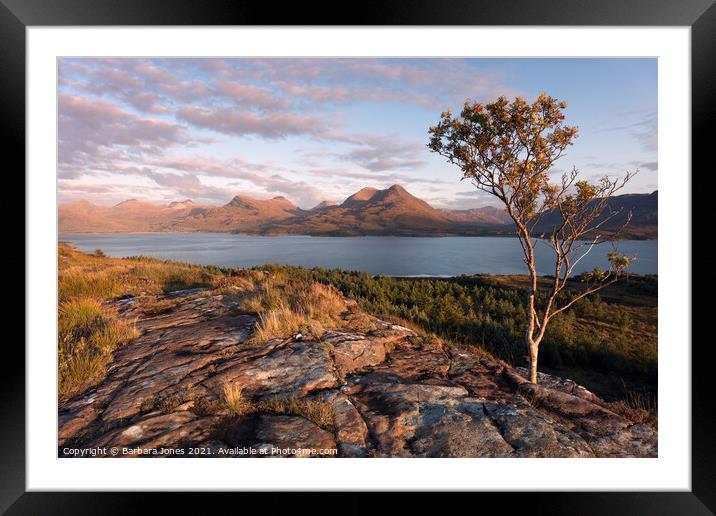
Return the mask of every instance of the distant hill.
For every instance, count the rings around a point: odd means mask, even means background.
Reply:
[[[412,195],[400,185],[394,185],[382,191],[374,188],[365,188],[347,198],[341,205],[324,207],[320,211],[304,214],[300,214],[292,219],[273,224],[265,229],[266,234],[304,234],[333,236],[370,235],[418,235],[447,234],[454,230],[451,221],[424,201]]]
[[[323,210],[336,205],[337,203],[333,201],[325,200],[324,200],[309,210],[310,211],[318,211]]]
[[[132,199],[110,206],[96,205],[84,200],[59,205],[59,231],[64,232],[76,232],[80,233],[95,232],[124,232],[165,231],[175,222],[190,216],[194,211],[204,209],[189,200],[163,205]]]
[[[443,214],[450,220],[457,222],[463,222],[481,224],[497,225],[512,224],[512,220],[504,209],[492,206],[485,206],[485,207],[462,210],[446,209],[440,209],[439,212]]]
[[[229,232],[239,229],[254,232],[270,223],[292,218],[303,211],[284,197],[279,196],[266,200],[258,200],[247,196],[237,195],[226,205],[219,207],[210,207],[195,211],[180,219],[173,221],[168,229],[174,231],[196,231]]]
[[[345,199],[340,205],[325,200],[309,210],[301,209],[282,196],[264,200],[238,195],[223,206],[199,205],[190,200],[179,201],[161,205],[145,201],[129,200],[113,206],[100,206],[84,201],[61,204],[59,208],[59,230],[67,233],[169,231],[229,232],[270,235],[300,234],[322,236],[394,235],[411,236],[484,235],[514,235],[514,228],[509,217],[502,209],[490,206],[466,210],[436,209],[410,193],[399,184],[386,189],[364,188]],[[635,238],[656,238],[658,223],[658,200],[656,191],[651,194],[634,194],[618,196],[610,200],[609,209],[623,211],[603,228],[608,231],[620,226],[630,209],[634,215],[625,236]],[[559,221],[558,214],[553,213],[545,215],[537,231],[546,231]]]
[[[601,231],[612,232],[622,227],[631,212],[631,220],[621,233],[625,237],[639,239],[657,238],[658,232],[658,190],[648,194],[626,194],[613,197],[609,200],[600,220],[612,216],[609,220],[600,227]],[[561,224],[562,218],[558,212],[552,212],[544,216],[536,228],[536,232],[548,232],[556,225]]]

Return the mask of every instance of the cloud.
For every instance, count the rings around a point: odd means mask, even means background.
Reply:
[[[394,137],[370,137],[360,146],[342,155],[340,159],[353,163],[365,169],[375,172],[388,170],[413,169],[427,165],[427,160],[416,157],[426,150],[423,145],[399,141]]]
[[[290,103],[287,99],[277,98],[270,89],[233,81],[219,80],[215,84],[215,91],[220,95],[232,101],[235,105],[247,108],[266,110],[289,107]]]
[[[460,191],[455,194],[458,197],[481,197],[486,195],[490,195],[482,191],[475,189],[476,190],[466,191]]]
[[[649,152],[653,152],[657,151],[658,143],[658,115],[656,111],[648,111],[641,110],[629,112],[623,116],[639,117],[638,119],[630,123],[614,126],[603,127],[601,131],[625,131],[640,142],[644,150]]]
[[[247,188],[260,195],[280,194],[305,207],[314,205],[324,199],[324,192],[315,185],[303,180],[296,180],[285,176],[292,171],[271,163],[253,163],[241,158],[234,158],[226,160],[220,160],[193,156],[189,157],[161,158],[150,160],[150,165],[156,170],[143,170],[139,173],[150,177],[163,186],[179,189],[184,196],[192,196],[191,188],[196,188],[197,195],[211,193],[213,196],[228,200],[236,194],[236,188],[241,188],[244,193]],[[200,189],[201,185],[198,176],[237,179],[243,182],[231,182],[224,186],[214,190]],[[184,172],[184,174],[164,173],[156,172],[157,168]]]
[[[334,131],[321,132],[319,138],[344,143],[350,145],[349,149],[341,152],[324,150],[304,152],[301,158],[302,162],[310,166],[322,166],[323,161],[316,161],[316,157],[325,160],[328,156],[342,162],[347,162],[372,172],[380,172],[394,170],[411,170],[423,167],[427,164],[427,151],[423,144],[403,140],[396,134],[383,135],[353,134]]]
[[[143,168],[140,173],[151,179],[158,185],[171,191],[174,199],[177,193],[181,197],[197,200],[226,201],[228,193],[226,189],[203,184],[196,175],[186,174],[160,173],[154,170],[147,168]]]
[[[322,121],[314,117],[285,113],[269,113],[262,115],[247,111],[241,112],[219,109],[214,110],[191,106],[187,106],[180,109],[177,113],[178,118],[195,126],[227,134],[243,136],[259,136],[269,139],[280,139],[288,136],[305,134],[318,136],[325,132],[325,127]]]
[[[60,94],[59,99],[59,142],[58,159],[61,173],[65,172],[71,175],[91,169],[92,165],[100,165],[111,160],[131,160],[146,154],[160,154],[164,149],[177,145],[188,145],[197,140],[184,127],[162,119],[142,117],[121,108],[114,103],[65,94]]]
[[[654,161],[650,162],[637,162],[636,164],[638,169],[643,169],[647,170],[654,171],[658,170],[658,163],[657,161]]]
[[[506,86],[506,68],[493,62],[462,59],[336,58],[64,58],[59,60],[59,162],[60,190],[79,197],[81,192],[103,199],[131,192],[133,197],[170,199],[185,198],[225,201],[241,191],[259,196],[283,195],[304,206],[344,195],[367,184],[383,187],[396,183],[415,187],[417,195],[426,194],[459,202],[476,202],[477,196],[455,195],[456,182],[439,178],[426,167],[434,162],[418,129],[447,107],[459,108],[467,97],[483,101],[501,94],[511,96],[528,93],[513,91]],[[644,111],[625,114],[623,130],[644,147],[656,149],[656,114]],[[641,153],[630,159],[643,159],[642,169],[656,170],[655,155]],[[268,145],[253,145],[258,140],[268,141]],[[94,190],[89,187],[93,179],[98,183]]]
[[[59,179],[58,184],[58,195],[61,202],[68,202],[92,198],[94,202],[101,204],[112,204],[133,198],[157,201],[162,199],[164,193],[161,189],[153,187],[151,182],[136,181],[132,184],[118,183],[112,181],[99,183],[94,181],[90,183],[80,180],[73,180]]]
[[[339,168],[318,168],[307,171],[307,173],[317,177],[334,178],[341,178],[344,180],[355,180],[368,185],[388,185],[397,183],[402,184],[418,184],[441,185],[453,185],[455,182],[440,179],[421,177],[413,175],[394,173],[381,173],[361,172]]]
[[[315,102],[329,102],[338,103],[347,102],[354,98],[352,90],[348,88],[344,87],[314,86],[308,86],[280,81],[275,84],[285,93],[292,96],[306,98]]]
[[[237,59],[196,58],[179,59],[103,58],[68,59],[60,60],[60,83],[100,95],[113,95],[129,103],[140,93],[151,94],[157,102],[152,109],[159,110],[192,102],[207,105],[222,99],[250,109],[286,109],[293,103],[297,108],[312,109],[322,106],[355,102],[380,102],[415,103],[431,109],[441,109],[461,102],[467,97],[492,97],[502,93],[511,94],[516,93],[504,86],[504,73],[498,69],[476,69],[464,59],[444,59],[436,60],[380,58],[342,59],[338,58],[266,59],[241,58]]]
[[[260,78],[273,84],[287,94],[312,103],[333,104],[364,102],[393,102],[403,104],[416,104],[429,109],[444,109],[449,106],[460,105],[468,97],[486,99],[501,95],[516,96],[518,92],[504,85],[505,77],[503,71],[496,69],[475,69],[463,59],[445,59],[435,60],[382,58],[378,59],[336,59],[306,58],[299,61],[292,59],[270,59],[241,61],[241,69],[232,72],[235,76]]]

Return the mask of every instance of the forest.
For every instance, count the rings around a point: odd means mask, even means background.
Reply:
[[[526,277],[482,275],[447,278],[401,278],[371,275],[364,272],[314,268],[310,269],[280,265],[259,266],[263,270],[282,271],[296,278],[332,284],[361,305],[364,310],[376,316],[415,326],[458,344],[476,346],[509,363],[518,366],[525,365],[527,360],[523,334],[526,323]],[[657,385],[657,308],[658,279],[656,275],[628,277],[596,294],[581,300],[551,321],[541,347],[541,370],[570,378],[608,399],[637,398],[638,404],[650,407],[655,404]],[[577,276],[563,295],[563,302],[578,293],[584,285]],[[550,281],[546,275],[540,281]]]

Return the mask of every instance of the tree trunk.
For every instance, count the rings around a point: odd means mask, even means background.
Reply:
[[[531,341],[528,343],[529,353],[529,381],[534,384],[537,384],[537,375],[538,353],[538,343]]]
[[[530,269],[532,281],[532,285],[530,290],[528,304],[528,323],[525,335],[525,342],[527,346],[529,354],[529,382],[537,384],[537,365],[539,340],[536,340],[535,335],[536,317],[535,306],[536,284],[536,276],[533,259],[530,263]]]
[[[525,262],[529,270],[530,276],[530,285],[527,309],[527,327],[525,335],[525,339],[529,353],[529,379],[531,383],[537,384],[537,359],[539,340],[535,339],[536,320],[537,316],[535,309],[535,299],[537,291],[537,275],[534,252],[530,235],[524,225],[518,224],[522,232],[522,240],[524,244],[523,248],[525,253]]]

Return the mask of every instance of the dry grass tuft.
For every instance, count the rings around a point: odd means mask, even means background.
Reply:
[[[232,414],[242,416],[251,413],[255,411],[255,405],[249,400],[242,396],[242,387],[235,383],[232,384],[228,383],[224,385],[224,396],[223,398],[226,409]]]
[[[298,312],[282,304],[279,308],[259,314],[259,318],[253,338],[255,342],[263,342],[275,338],[290,336],[297,333],[308,334],[320,338],[324,331],[324,326],[318,321],[307,317],[304,313]]]
[[[158,294],[176,290],[198,287],[210,287],[214,278],[218,273],[210,268],[138,257],[131,259],[117,259],[108,257],[102,252],[87,254],[64,244],[58,244],[58,344],[59,366],[59,400],[65,400],[84,392],[103,379],[115,348],[137,337],[137,332],[132,321],[122,320],[102,303],[108,300],[123,295]],[[171,301],[159,302],[146,307],[147,313],[160,313],[171,308]]]
[[[166,262],[144,257],[138,257],[126,259],[117,259],[95,254],[85,254],[69,246],[60,244],[58,248],[58,286],[59,300],[63,301],[76,298],[91,298],[103,301],[122,295],[159,294],[179,290],[198,287],[212,287],[212,281],[219,275],[206,267],[173,262]]]
[[[140,412],[149,412],[154,410],[158,410],[163,414],[168,414],[174,411],[179,406],[183,404],[185,400],[179,396],[162,397],[158,395],[155,397],[144,400],[140,406]]]
[[[260,283],[244,303],[243,308],[260,313],[254,337],[255,342],[261,342],[275,338],[286,337],[296,333],[309,334],[319,339],[326,328],[339,327],[342,321],[341,315],[347,311],[346,301],[337,289],[331,286],[317,283],[306,284],[302,282],[290,281],[279,283],[272,277]]]
[[[212,288],[219,294],[231,295],[240,294],[252,290],[254,285],[254,282],[244,274],[240,275],[227,276],[223,275],[216,277],[212,280]]]
[[[321,428],[328,431],[333,432],[335,428],[332,408],[328,402],[319,400],[293,397],[285,399],[272,399],[259,402],[256,406],[256,412],[286,415],[290,415],[302,417],[312,422]]]
[[[185,302],[196,299],[203,294],[196,294],[198,295],[185,296],[178,298],[168,298],[153,297],[139,298],[135,304],[135,305],[144,315],[151,316],[161,315],[173,311],[176,307]]]
[[[226,408],[226,403],[216,399],[210,399],[206,397],[201,397],[194,400],[192,405],[189,409],[190,411],[199,416],[208,416],[216,414],[220,412]]]
[[[122,320],[103,303],[119,296],[151,296],[173,291],[201,287],[209,288],[211,294],[221,294],[236,302],[238,311],[253,312],[259,315],[252,341],[259,342],[300,333],[320,338],[325,330],[354,324],[369,327],[370,321],[355,304],[347,301],[335,287],[290,277],[288,272],[275,267],[264,270],[243,269],[229,270],[154,259],[140,256],[122,259],[107,257],[102,253],[86,254],[66,244],[58,244],[58,268],[60,384],[60,399],[66,399],[81,393],[104,378],[114,349],[137,336],[133,323]],[[147,297],[139,300],[139,306],[145,315],[158,315],[172,310],[179,303],[187,300],[157,299]],[[240,405],[235,409],[247,411],[247,404]]]
[[[59,395],[61,399],[67,399],[84,391],[103,378],[114,349],[136,337],[137,331],[133,323],[118,319],[115,314],[104,308],[98,300],[89,298],[81,298],[61,302],[59,306],[58,321]]]
[[[655,396],[647,392],[640,392],[626,389],[626,385],[624,388],[623,399],[607,403],[606,405],[608,409],[636,423],[641,423],[649,425],[658,430],[658,404]]]
[[[314,399],[308,399],[296,397],[284,398],[275,398],[253,402],[242,395],[243,387],[236,383],[226,383],[224,386],[223,405],[232,415],[243,416],[253,414],[265,414],[286,415],[302,417],[324,429],[333,432],[335,428],[332,408],[328,402]],[[217,412],[216,406],[212,405],[209,411],[213,413]],[[203,411],[204,407],[195,403],[197,410]]]

